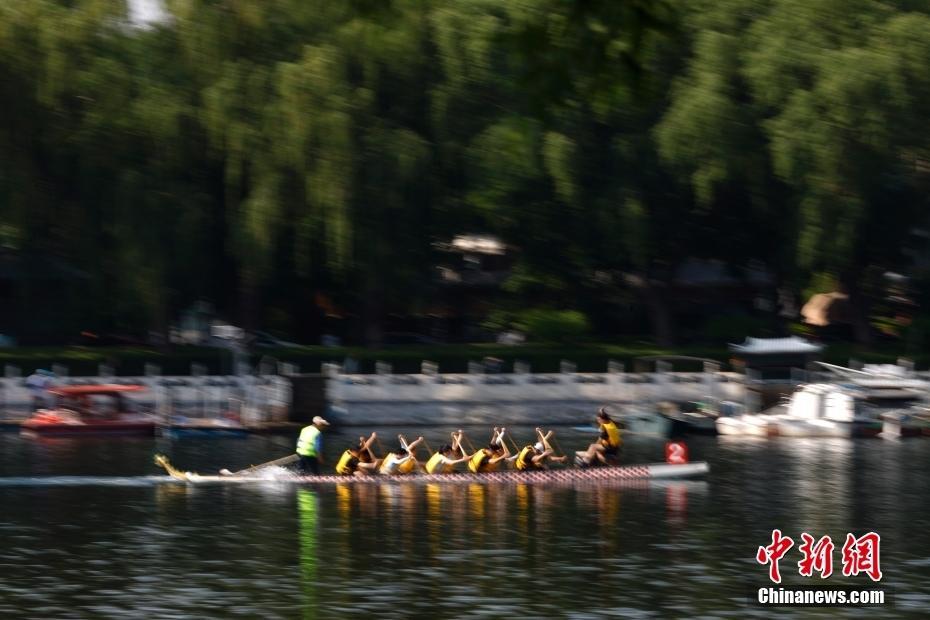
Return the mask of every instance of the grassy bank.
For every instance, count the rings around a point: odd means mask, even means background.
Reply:
[[[621,361],[627,369],[633,369],[636,358],[659,355],[675,355],[714,359],[725,364],[732,356],[726,347],[697,347],[663,348],[647,343],[592,343],[581,345],[528,344],[517,346],[490,344],[423,345],[394,347],[375,350],[356,347],[331,347],[313,346],[260,350],[250,357],[254,366],[264,357],[298,365],[302,372],[318,372],[322,363],[355,360],[362,372],[372,372],[376,361],[388,362],[399,373],[419,372],[422,359],[438,363],[441,372],[466,372],[469,362],[491,357],[502,359],[505,370],[510,370],[515,361],[527,362],[536,373],[558,371],[561,360],[573,361],[581,372],[604,372],[609,360]],[[225,350],[197,347],[178,347],[166,352],[140,347],[89,348],[84,347],[0,348],[0,364],[19,367],[24,375],[38,368],[50,368],[54,363],[67,367],[69,375],[96,375],[101,364],[111,365],[119,376],[143,375],[146,363],[159,366],[162,374],[188,374],[193,363],[203,365],[210,374],[231,372],[231,354]],[[824,361],[846,365],[851,358],[864,362],[894,363],[904,351],[889,347],[866,350],[847,343],[838,343],[828,347],[823,357]],[[930,367],[930,355],[911,356],[919,368]],[[676,369],[686,370],[699,369],[700,363],[675,364]]]

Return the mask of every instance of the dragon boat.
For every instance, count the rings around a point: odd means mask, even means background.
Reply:
[[[346,476],[333,474],[317,475],[288,474],[274,477],[276,482],[317,485],[342,484],[425,483],[479,483],[492,484],[608,482],[635,480],[643,481],[688,478],[703,476],[709,472],[708,464],[704,461],[679,464],[657,463],[579,468],[571,467],[530,471],[511,470],[476,474],[467,472],[443,474],[426,474]],[[154,461],[174,479],[190,483],[244,483],[267,482],[270,478],[259,473],[260,466],[224,475],[207,475],[179,470],[170,463],[166,457],[157,454]],[[280,459],[273,464],[279,464],[285,459]]]

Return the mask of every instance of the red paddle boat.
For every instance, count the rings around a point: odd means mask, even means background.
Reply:
[[[67,386],[51,388],[48,393],[57,398],[57,405],[53,408],[37,410],[34,415],[21,424],[21,431],[25,434],[47,436],[106,435],[153,435],[156,425],[154,416],[133,411],[134,405],[124,395],[128,393],[143,391],[147,387],[140,385],[99,384],[94,385]]]

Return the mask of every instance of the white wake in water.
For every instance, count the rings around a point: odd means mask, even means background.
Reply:
[[[282,481],[294,480],[299,477],[297,473],[292,470],[278,466],[270,466],[258,470],[249,477],[265,480]]]
[[[12,486],[27,487],[66,486],[105,486],[138,487],[152,486],[172,480],[163,476],[144,476],[122,477],[96,476],[29,476],[27,477],[0,477],[0,487],[8,487]]]

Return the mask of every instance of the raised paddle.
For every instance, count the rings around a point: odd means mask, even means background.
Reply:
[[[298,454],[292,454],[285,457],[257,465],[251,466],[245,469],[234,472],[231,472],[227,469],[220,470],[219,474],[226,476],[237,476],[251,473],[257,470],[272,466],[283,466],[295,462],[300,459]]]
[[[559,453],[560,454],[556,455],[562,458],[561,464],[566,467],[571,467],[573,463],[570,463],[566,454],[559,444],[554,433],[551,438],[555,446]]]
[[[432,457],[433,451],[428,441],[423,437],[423,443],[428,452],[428,453]],[[425,463],[421,463],[417,460],[417,468],[426,474]],[[414,447],[414,452],[416,449]]]
[[[450,433],[452,443],[451,444],[453,451],[453,455],[457,452],[463,457],[465,457],[465,451],[461,444],[461,430],[458,435],[454,432]]]
[[[426,448],[431,455],[434,453],[428,441],[424,438],[423,443]]]
[[[515,451],[515,454],[519,454],[520,450],[515,442],[512,437],[508,434],[506,435],[505,435],[510,441]]]
[[[466,440],[469,445],[469,449],[473,455],[476,451],[474,446],[469,438],[463,434],[462,437]],[[461,441],[460,443],[460,448],[461,446]]]

